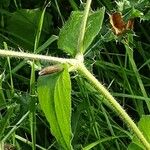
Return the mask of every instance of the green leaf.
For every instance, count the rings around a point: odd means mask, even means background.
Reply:
[[[104,7],[99,10],[95,12],[89,16],[87,25],[85,34],[84,43],[84,51],[88,48],[96,36],[99,32],[102,27],[103,20],[104,18],[105,9]]]
[[[43,76],[39,77],[38,82],[38,86],[37,88],[38,92],[38,96],[41,107],[50,125],[51,131],[63,149],[68,150],[72,149],[71,142],[72,135],[71,128],[71,85],[70,78],[67,67],[65,67],[65,69],[61,72]]]
[[[143,14],[142,20],[150,20],[150,9],[144,16]]]
[[[0,2],[0,6],[6,8],[8,8],[10,4],[10,0],[1,0]]]
[[[123,12],[131,10],[133,8],[137,9],[136,10],[144,12],[144,9],[145,11],[146,7],[144,7],[149,5],[149,0],[131,0],[133,1],[129,0],[125,0],[121,1],[117,1],[116,4],[117,2],[117,7],[119,11],[119,12]]]
[[[142,11],[141,11],[137,9],[134,8],[136,7],[132,7],[126,10],[124,10],[124,18],[123,18],[126,23],[129,19],[139,18],[142,18],[144,16]]]
[[[60,33],[58,41],[58,47],[63,50],[67,53],[73,55],[71,56],[75,56],[77,52],[78,41],[79,35],[80,30],[83,16],[83,12],[77,11],[73,11],[69,19],[65,24],[61,30]],[[88,18],[87,23],[85,35],[84,42],[84,49],[83,53],[89,47],[95,37],[99,32],[102,26],[102,24],[104,16],[105,9],[104,8],[100,8],[102,9],[90,13]]]
[[[42,11],[39,9],[20,9],[13,13],[12,13],[11,17],[8,17],[7,23],[7,27],[6,27],[9,38],[13,40],[17,44],[20,46],[21,46],[26,49],[32,50],[34,46],[35,38],[37,30],[36,30],[39,25],[39,21],[41,17],[43,11]],[[43,24],[43,28],[41,34],[40,41],[40,45],[44,40],[45,42],[45,38],[47,38],[47,34],[49,34],[51,29],[50,27],[52,23],[52,16],[47,13],[45,13],[44,21]]]
[[[146,138],[149,143],[150,143],[150,115],[143,115],[138,124],[138,126],[140,130],[143,134],[145,138]],[[129,145],[128,150],[145,150],[145,149],[141,143],[136,136],[134,136],[131,144]]]
[[[132,143],[128,146],[128,150],[144,150],[142,148],[134,143]]]
[[[93,148],[99,144],[105,142],[116,139],[117,138],[119,138],[119,135],[118,137],[116,136],[117,137],[114,136],[112,137],[108,137],[104,138],[101,140],[96,141],[83,148],[83,150],[89,150]]]
[[[55,35],[51,35],[53,36],[50,36],[46,42],[42,45],[39,47],[38,48],[36,51],[36,53],[39,53],[46,49],[48,46],[56,40],[59,38]]]
[[[6,128],[7,128],[7,124],[9,123],[9,120],[13,113],[14,107],[10,107],[9,109],[8,107],[7,113],[6,113],[4,117],[3,115],[3,117],[0,121],[0,141],[3,136],[3,134]]]
[[[1,74],[0,75],[0,109],[1,107],[1,106],[5,104],[5,97],[3,91],[2,83],[4,79],[4,73],[3,73]]]
[[[143,12],[139,11],[141,10],[136,9],[133,7],[132,6],[131,14],[131,18],[142,17],[143,16]]]

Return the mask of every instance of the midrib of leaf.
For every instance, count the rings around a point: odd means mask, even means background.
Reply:
[[[70,148],[68,146],[66,140],[64,140],[65,138],[64,135],[61,129],[61,125],[59,121],[58,117],[56,112],[56,108],[54,107],[55,108],[55,116],[56,116],[56,120],[57,120],[58,126],[59,127],[59,130],[62,137],[64,138],[62,138],[65,144],[65,147],[67,147],[68,150],[70,150]],[[58,90],[57,93],[59,95],[59,97],[61,97],[61,94],[60,94],[61,92],[60,92],[60,88],[57,88],[57,84],[58,84],[59,80],[62,81],[63,84],[63,88],[66,85],[64,84],[64,80],[62,79],[63,73],[61,74],[61,76],[59,76],[56,83],[56,85],[54,90],[54,93],[55,93],[56,90]],[[54,105],[55,105],[55,98],[54,98]],[[61,107],[61,110],[63,110],[63,108]],[[62,106],[61,104],[60,106]],[[57,89],[56,89],[57,88]],[[63,89],[62,89],[63,90]],[[55,94],[54,94],[55,95]],[[55,96],[54,96],[55,97]]]

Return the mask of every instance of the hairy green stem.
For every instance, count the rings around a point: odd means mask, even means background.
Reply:
[[[36,54],[27,53],[23,52],[20,52],[8,50],[3,49],[5,50],[0,49],[0,56],[4,56],[5,57],[9,56],[10,57],[20,58],[27,59],[36,60],[40,60],[56,63],[65,63],[72,64],[76,63],[76,59],[68,59],[56,57],[42,55]]]
[[[84,65],[85,64],[80,64],[78,67],[78,71],[85,76],[86,79],[91,82],[91,83],[95,88],[96,90],[97,88],[98,92],[102,94],[111,105],[117,113],[128,126],[133,130],[135,134],[143,144],[147,150],[150,150],[150,143],[148,143],[148,142],[143,135],[136,125],[130,117],[121,106],[108,91],[92,74],[88,71]]]
[[[81,57],[78,57],[78,59],[69,59],[54,57],[41,55],[35,54],[25,53],[21,52],[17,52],[5,50],[0,50],[0,56],[6,56],[21,58],[25,58],[37,60],[45,60],[51,62],[63,63],[67,63],[72,65],[77,68],[80,73],[84,75],[98,91],[102,94],[113,107],[114,109],[128,126],[132,129],[135,134],[140,140],[146,148],[147,149],[149,150],[150,149],[150,145],[145,138],[141,132],[133,121],[125,111],[120,105],[107,90],[92,74],[88,71],[82,62],[79,58]]]
[[[86,5],[83,16],[83,19],[81,25],[80,33],[79,34],[78,45],[77,49],[78,53],[83,53],[84,48],[83,45],[85,33],[87,21],[89,13],[90,7],[92,0],[87,0]]]

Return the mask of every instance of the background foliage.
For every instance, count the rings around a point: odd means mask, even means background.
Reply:
[[[150,113],[145,102],[150,98],[145,98],[137,80],[137,75],[131,63],[123,43],[122,39],[128,40],[129,44],[133,49],[133,58],[147,94],[149,97],[150,81],[149,71],[150,67],[150,54],[149,50],[150,46],[149,26],[150,12],[150,2],[147,0],[134,0],[130,1],[126,0],[115,1],[105,0],[94,0],[92,3],[92,10],[96,15],[101,7],[105,7],[106,11],[102,28],[92,43],[87,39],[89,46],[85,53],[85,62],[87,67],[95,76],[98,80],[102,81],[112,94],[126,110],[136,123],[142,116]],[[42,111],[37,98],[37,91],[35,90],[33,96],[31,93],[31,70],[34,65],[35,79],[34,86],[37,87],[38,72],[41,68],[50,65],[45,62],[35,62],[33,66],[33,61],[14,59],[0,58],[0,139],[8,138],[5,142],[5,146],[15,145],[15,149],[34,149],[34,143],[37,149],[60,149],[56,140],[50,132],[49,125]],[[34,52],[35,44],[35,40],[39,26],[39,22],[43,23],[37,53],[48,55],[63,57],[69,57],[74,54],[69,51],[63,51],[60,38],[57,47],[57,38],[65,35],[61,29],[73,10],[83,10],[86,3],[78,1],[70,0],[53,0],[47,7],[43,21],[41,19],[44,7],[49,2],[41,0],[16,0],[12,1],[8,0],[0,0],[0,48],[4,49],[4,42],[6,42],[9,49],[30,52]],[[72,72],[71,76],[72,88],[71,98],[72,100],[72,116],[71,120],[72,126],[72,144],[74,149],[80,149],[87,146],[92,143],[95,144],[94,149],[110,149],[112,150],[127,149],[130,143],[129,149],[136,149],[131,141],[133,134],[127,128],[117,115],[107,106],[110,104],[103,104],[104,98],[100,96],[97,92],[84,78]],[[134,32],[125,33],[118,37],[112,31],[109,21],[108,13],[112,13],[116,11],[122,12],[125,21],[134,18]],[[34,112],[36,117],[36,124],[32,118],[28,113],[29,111]],[[133,35],[133,39],[128,38],[129,34]],[[33,139],[35,133],[36,140]],[[134,136],[134,142],[137,140]],[[93,31],[100,30],[98,28]],[[73,15],[77,14],[74,11]],[[31,132],[31,129],[36,130]],[[11,65],[9,65],[9,60]],[[141,128],[141,123],[139,123]]]

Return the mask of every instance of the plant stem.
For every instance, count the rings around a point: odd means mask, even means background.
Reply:
[[[31,133],[32,145],[32,150],[36,150],[36,100],[35,96],[36,94],[35,90],[36,92],[35,85],[35,60],[33,60],[31,65],[31,69],[30,84],[30,88],[31,102],[29,118],[30,124]],[[36,33],[34,45],[34,53],[36,53],[39,46],[40,39],[43,25],[44,19],[46,8],[48,4],[44,7],[44,8],[40,17],[37,30]]]
[[[147,150],[150,150],[150,143],[148,143],[148,142],[143,135],[136,125],[130,117],[121,106],[108,91],[92,74],[88,71],[84,65],[85,64],[80,64],[78,67],[78,71],[85,76],[86,79],[91,82],[91,83],[98,91],[100,93],[104,96],[114,109],[117,113],[128,126],[132,129],[135,134],[139,139],[143,145],[144,145]]]
[[[77,60],[75,59],[68,59],[56,57],[42,55],[36,54],[27,53],[23,52],[20,52],[8,50],[3,49],[5,50],[0,49],[0,56],[11,57],[20,58],[27,59],[38,60],[42,60],[55,63],[65,63],[72,64],[72,65],[76,63]]]
[[[30,126],[31,132],[32,146],[32,150],[36,150],[36,102],[34,94],[35,96],[35,65],[34,67],[35,63],[33,59],[31,67],[30,87],[30,91],[31,99],[30,110],[31,108],[29,116]]]
[[[130,47],[127,43],[124,42],[124,45],[127,53],[129,57],[129,60],[131,64],[133,70],[137,79],[139,86],[144,98],[146,98],[145,101],[147,105],[147,107],[150,113],[150,101],[146,99],[148,98],[148,96],[145,89],[144,85],[141,78],[136,65],[133,57],[133,49],[131,48]]]
[[[70,3],[73,9],[74,10],[78,10],[78,6],[77,5],[74,1],[75,0],[69,0]]]
[[[99,92],[100,93],[104,96],[113,107],[114,109],[117,113],[124,121],[134,132],[135,134],[140,140],[146,148],[147,149],[149,150],[150,149],[150,145],[145,138],[141,132],[133,121],[125,111],[120,105],[107,90],[96,78],[92,75],[80,61],[81,60],[73,59],[69,59],[54,57],[41,55],[26,53],[22,52],[18,52],[6,50],[0,50],[0,56],[6,56],[21,58],[25,58],[37,60],[45,60],[51,62],[63,63],[67,63],[73,65],[77,65],[78,63],[78,71],[82,73],[92,84]]]
[[[4,148],[4,142],[0,142],[0,149],[3,150]]]
[[[32,147],[32,142],[31,142],[28,140],[18,135],[15,135],[15,138],[20,141],[29,145]],[[41,150],[48,150],[46,149],[43,147],[41,147],[41,146],[36,144],[36,147]]]
[[[92,0],[87,0],[86,5],[83,16],[83,21],[82,19],[81,27],[78,40],[78,45],[77,49],[78,53],[83,53],[84,49],[83,45],[85,33],[87,21],[89,13],[90,7]]]
[[[5,142],[9,137],[19,126],[27,117],[29,114],[29,110],[27,113],[22,116],[22,117],[13,127],[5,136],[1,141],[1,142]]]
[[[14,87],[13,83],[12,72],[10,58],[8,56],[7,59],[9,69],[10,81],[11,89],[11,93],[12,95],[11,96],[15,95],[14,94]],[[5,50],[6,49],[8,49],[7,43],[5,42],[3,42]]]
[[[26,64],[26,60],[24,60],[21,62],[11,70],[11,73],[14,74],[15,73],[20,69]],[[9,73],[5,75],[5,79],[7,79],[11,76],[10,75]]]
[[[32,150],[36,150],[36,115],[35,110],[31,112],[30,112],[29,116],[30,124],[31,133],[32,145]],[[33,107],[35,107],[34,105]],[[32,98],[32,100],[33,100],[33,99]]]
[[[54,0],[55,2],[56,7],[61,20],[61,21],[64,26],[64,19],[61,13],[57,0]]]

